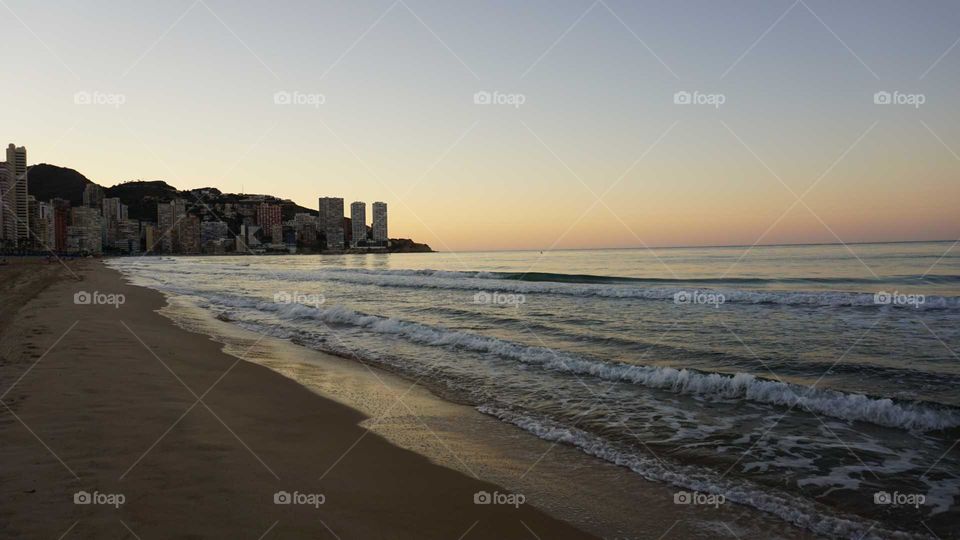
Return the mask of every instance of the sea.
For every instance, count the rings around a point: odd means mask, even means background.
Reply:
[[[624,473],[676,488],[679,493],[749,507],[821,537],[960,537],[960,247],[951,241],[838,245],[321,255],[115,258],[107,262],[135,282],[190,301],[211,316],[250,331],[383,368],[420,384],[438,396],[470,407],[517,430],[620,467]]]

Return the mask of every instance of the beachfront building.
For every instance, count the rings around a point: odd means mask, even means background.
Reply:
[[[365,246],[367,237],[366,230],[366,206],[364,202],[357,201],[352,203],[350,207],[351,211],[351,246],[356,247],[361,246]]]
[[[11,143],[7,148],[6,155],[6,161],[4,211],[4,238],[9,244],[21,245],[26,243],[30,240],[26,153],[26,148],[18,147]]]
[[[67,230],[70,222],[71,208],[71,204],[69,200],[60,198],[55,198],[50,201],[53,208],[53,229],[52,242],[49,246],[59,252],[66,252],[67,244]]]
[[[201,239],[200,222],[198,217],[188,213],[180,222],[178,226],[178,231],[180,243],[180,253],[189,254],[199,254],[201,251]]]
[[[157,220],[160,236],[160,250],[166,254],[180,252],[181,248],[180,243],[180,236],[181,226],[186,216],[186,202],[182,199],[175,199],[168,203],[158,203],[158,220]]]
[[[30,233],[31,243],[38,248],[42,248],[51,249],[53,229],[52,217],[52,204],[38,200],[32,195],[28,195],[28,215],[30,227]]]
[[[282,243],[282,237],[274,237],[274,227],[281,224],[281,206],[276,204],[264,203],[260,203],[257,207],[256,220],[264,234],[271,234],[271,242]]]
[[[7,240],[8,220],[7,214],[8,210],[9,197],[7,197],[8,190],[8,186],[6,162],[0,163],[0,245],[5,244]]]
[[[116,224],[116,236],[110,247],[123,253],[130,254],[136,254],[140,252],[140,238],[141,240],[140,223],[138,220],[123,219]]]
[[[67,226],[66,251],[71,253],[82,254],[102,254],[101,216],[96,209],[84,207],[71,208],[71,225]]]
[[[31,214],[34,214],[33,205],[35,205],[35,220],[32,215],[31,220],[34,237],[38,246],[47,249],[54,249],[55,239],[54,207],[52,203],[34,200],[31,204]]]
[[[105,247],[113,248],[118,241],[119,235],[120,223],[128,219],[128,207],[122,203],[120,198],[103,198],[101,205],[102,211],[103,243]]]
[[[321,197],[319,200],[319,225],[320,229],[325,235],[327,249],[344,249],[344,230],[343,199],[335,197]]]
[[[317,241],[317,233],[318,221],[316,217],[307,213],[296,213],[292,222],[292,226],[295,232],[296,237],[296,241],[300,246],[309,247],[314,247]]]
[[[387,204],[383,202],[374,202],[372,205],[372,245],[386,247],[388,242],[387,215]]]
[[[230,238],[230,233],[227,223],[220,221],[206,221],[201,223],[201,245],[205,247],[208,243]]]
[[[159,231],[156,225],[152,223],[143,223],[142,232],[144,240],[144,249],[146,253],[154,253],[159,249],[160,239]]]

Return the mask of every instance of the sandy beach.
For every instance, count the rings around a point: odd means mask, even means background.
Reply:
[[[118,273],[91,259],[58,264],[15,260],[3,268],[0,380],[4,392],[0,412],[0,536],[13,538],[213,538],[581,538],[590,536],[526,504],[474,504],[476,492],[507,494],[503,488],[468,477],[394,445],[361,427],[365,415],[318,395],[267,368],[225,354],[220,343],[180,328],[156,312],[166,301],[160,293],[127,284]],[[75,498],[79,492],[87,492],[94,504],[75,504]],[[74,294],[93,294],[91,304],[75,303]]]

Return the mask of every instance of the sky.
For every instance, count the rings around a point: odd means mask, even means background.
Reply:
[[[410,0],[280,1],[176,0],[127,2],[3,0],[0,4],[5,81],[0,87],[0,131],[8,141],[28,147],[28,162],[69,166],[104,186],[131,180],[163,180],[181,189],[212,186],[228,192],[269,193],[315,209],[319,195],[389,203],[391,237],[411,237],[440,250],[539,249],[960,239],[960,5],[953,1],[684,1],[560,0],[492,1]]]

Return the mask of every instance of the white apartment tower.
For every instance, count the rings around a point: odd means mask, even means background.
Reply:
[[[343,199],[335,197],[321,197],[319,200],[319,230],[325,233],[327,249],[344,249],[343,208]]]
[[[11,143],[7,148],[6,156],[7,160],[6,165],[7,194],[4,201],[4,232],[7,240],[19,243],[28,241],[30,236],[29,227],[29,214],[27,181],[26,148],[18,147]]]
[[[9,185],[7,175],[7,168],[6,162],[0,163],[0,243],[7,241],[7,231],[9,230],[8,219],[8,207],[10,199],[8,195]]]
[[[387,214],[387,204],[383,202],[374,202],[372,205],[372,240],[374,245],[386,247],[388,241]]]
[[[366,223],[366,206],[364,202],[357,201],[352,203],[350,207],[351,211],[351,225],[352,233],[351,246],[356,247],[362,245],[366,245],[367,236]]]

